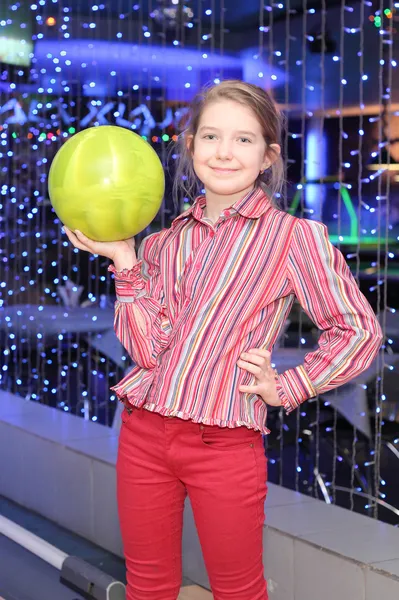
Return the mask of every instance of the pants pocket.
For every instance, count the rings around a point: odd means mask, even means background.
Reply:
[[[259,444],[263,444],[262,440],[262,436],[260,432],[244,427],[231,428],[215,426],[201,426],[201,438],[203,445],[211,449],[222,451],[244,450],[246,448],[253,448]]]

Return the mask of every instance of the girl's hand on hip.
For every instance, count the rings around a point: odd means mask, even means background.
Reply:
[[[137,259],[135,252],[135,241],[134,237],[128,240],[109,242],[98,242],[90,239],[81,232],[77,230],[73,233],[68,227],[64,226],[65,233],[74,247],[98,255],[106,257],[114,261],[117,256],[132,254],[135,262]]]
[[[237,362],[238,366],[253,374],[255,378],[255,384],[251,386],[239,386],[239,391],[247,393],[251,393],[260,395],[265,403],[271,406],[281,406],[281,401],[278,395],[276,384],[277,371],[271,367],[270,359],[271,355],[270,351],[254,348],[245,353],[242,353],[240,358]]]

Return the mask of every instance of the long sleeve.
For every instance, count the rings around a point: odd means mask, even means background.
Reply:
[[[109,271],[114,273],[116,294],[114,325],[116,335],[138,367],[151,369],[156,366],[158,355],[168,346],[171,328],[166,305],[164,303],[164,295],[158,257],[158,244],[160,231],[148,236],[142,240],[137,255],[138,261],[132,268],[117,272],[113,264],[109,266]]]
[[[378,353],[383,336],[380,325],[371,307],[359,288],[341,252],[329,242],[327,226],[319,222],[299,218],[295,227],[288,262],[288,270],[292,291],[307,314],[322,332],[316,349],[305,356],[303,365],[287,370],[278,376],[277,387],[281,402],[288,413],[297,407],[305,400],[344,384],[368,368]]]

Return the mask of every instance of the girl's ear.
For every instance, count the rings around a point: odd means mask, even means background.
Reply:
[[[262,165],[262,170],[265,170],[271,167],[273,163],[277,160],[281,153],[281,148],[279,144],[270,144],[267,148],[264,158],[264,162]]]
[[[194,136],[193,134],[189,134],[185,136],[186,147],[188,152],[192,155],[193,153],[193,148]]]

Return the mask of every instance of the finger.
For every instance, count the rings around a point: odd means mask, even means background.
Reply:
[[[78,248],[78,249],[91,252],[91,251],[86,245],[79,241],[78,237],[70,230],[68,228],[64,228],[67,236],[70,241],[74,247]]]
[[[240,357],[241,360],[244,360],[253,364],[260,366],[262,365],[264,361],[264,357],[254,354],[250,354],[250,352],[246,353],[242,353]]]
[[[76,247],[80,245],[80,243],[78,239],[74,233],[66,227],[64,227],[64,230],[70,242]]]
[[[66,234],[68,238],[72,240],[76,240],[77,238],[75,234],[72,230],[65,226],[63,226],[63,230]]]
[[[255,348],[251,349],[247,352],[252,352],[267,359],[270,359],[271,357],[271,352],[267,350],[259,348]]]
[[[258,392],[256,391],[259,389],[255,386],[239,386],[239,391],[241,392],[248,393],[252,393],[257,394]]]
[[[79,230],[75,229],[74,233],[75,235],[81,242],[82,243],[86,245],[91,245],[95,244],[95,241],[89,238]]]
[[[99,252],[98,248],[98,244],[93,240],[89,238],[85,235],[79,230],[75,230],[75,234],[80,243],[84,246],[86,250],[94,254],[98,254]]]
[[[271,366],[271,354],[269,351],[263,350],[265,351],[261,351],[263,356],[264,364],[265,364],[267,368]]]
[[[239,360],[238,362],[237,360],[237,365],[241,368],[242,368],[255,375],[255,376],[259,376],[263,373],[262,369],[258,366],[253,364],[245,361]]]

